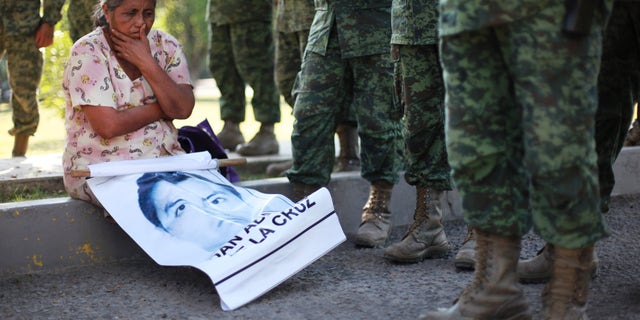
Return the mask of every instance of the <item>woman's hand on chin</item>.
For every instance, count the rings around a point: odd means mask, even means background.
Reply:
[[[133,37],[118,31],[119,30],[111,29],[110,31],[113,48],[112,48],[116,53],[117,57],[127,61],[142,69],[143,66],[147,63],[155,63],[151,54],[150,46],[146,34],[146,25],[142,25],[136,37]]]

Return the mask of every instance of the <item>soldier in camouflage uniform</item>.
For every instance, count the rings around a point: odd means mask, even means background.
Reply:
[[[447,149],[456,185],[461,194],[465,220],[475,230],[477,258],[473,281],[463,292],[453,307],[428,314],[422,319],[530,319],[532,315],[527,302],[517,283],[516,267],[520,253],[520,238],[532,228],[546,241],[554,245],[552,278],[545,289],[542,314],[545,319],[585,319],[594,243],[609,234],[600,210],[594,133],[597,102],[597,80],[601,54],[603,25],[611,3],[589,2],[593,7],[578,19],[591,17],[591,23],[578,24],[576,29],[565,18],[577,12],[567,9],[564,2],[531,0],[503,1],[440,0],[440,48],[446,88],[446,125]]]
[[[275,75],[276,83],[281,94],[289,105],[293,108],[295,101],[292,92],[296,76],[299,71],[307,41],[310,27],[313,21],[314,11],[314,4],[313,0],[278,0],[276,18]]]
[[[401,106],[392,102],[392,79],[393,65],[389,58],[390,20],[391,0],[315,0],[316,11],[301,68],[294,110],[295,121],[292,135],[293,167],[287,171],[287,177],[293,185],[295,201],[325,185],[330,181],[335,152],[333,138],[338,119],[346,106],[353,103],[361,142],[361,176],[370,183],[369,198],[363,209],[362,222],[356,237],[356,245],[368,247],[383,245],[389,235],[391,214],[388,207],[393,185],[398,181],[398,172],[401,167]]]
[[[599,180],[602,212],[608,211],[609,199],[615,183],[615,178],[613,172],[613,165],[623,146],[632,117],[635,104],[639,101],[640,89],[640,0],[615,0],[613,9],[607,25],[603,46],[603,54],[598,82],[599,98],[596,116],[596,150],[598,154]]]
[[[314,0],[278,0],[277,4],[276,25],[275,68],[275,79],[280,93],[292,108],[295,102],[292,92],[296,77],[300,69],[301,62],[307,42],[310,27],[312,23],[314,14]],[[336,130],[340,144],[340,150],[337,162],[337,171],[352,171],[359,170],[357,123],[350,112],[345,121],[341,121]],[[284,162],[271,164],[267,168],[267,174],[271,176],[279,176],[292,166],[292,159]]]
[[[61,18],[61,9],[65,0],[46,0],[42,1],[38,0],[0,0],[0,58],[6,54],[10,86],[12,90],[11,100],[13,128],[9,130],[9,134],[15,137],[14,146],[12,152],[12,157],[20,157],[25,155],[27,150],[29,137],[36,132],[39,122],[37,91],[42,75],[43,57],[39,49],[53,44],[53,34],[55,25]],[[43,16],[39,15],[42,8]]]
[[[598,108],[596,114],[596,122],[595,133],[598,162],[600,201],[600,208],[603,213],[609,211],[609,201],[615,182],[613,170],[613,165],[622,148],[632,117],[634,106],[638,101],[640,90],[640,17],[640,0],[616,0],[606,28],[603,45],[600,72],[598,76]],[[518,262],[518,276],[524,282],[542,282],[547,280],[551,275],[553,245],[546,244],[535,257]],[[592,263],[592,276],[597,275],[598,260],[594,252],[594,259]]]
[[[441,221],[442,217],[440,201],[453,186],[446,150],[444,128],[444,86],[437,45],[438,0],[394,0],[392,8],[392,45],[391,54],[395,64],[395,94],[404,106],[403,131],[406,164],[405,180],[409,185],[416,186],[416,206],[413,223],[401,241],[386,248],[383,256],[391,261],[404,262],[415,262],[423,259],[442,256],[448,251],[449,245]],[[463,244],[455,257],[456,268],[473,269],[475,262],[475,242],[472,229],[469,228]]]
[[[416,187],[416,205],[413,223],[401,241],[386,248],[383,255],[386,259],[399,262],[416,262],[425,258],[440,257],[448,252],[449,246],[442,223],[440,200],[453,185],[448,164],[444,132],[444,87],[437,46],[437,0],[413,0],[405,1],[393,0],[392,15],[391,57],[395,64],[394,78],[395,96],[404,107],[403,130],[405,150],[404,155],[407,163],[404,177],[408,184]]]
[[[274,124],[280,121],[280,106],[279,94],[274,81],[274,52],[272,18],[272,5],[270,0],[209,0],[208,20],[210,24],[209,35],[209,67],[220,91],[220,111],[224,126],[221,132],[217,135],[223,147],[233,150],[245,141],[239,128],[239,123],[245,121],[245,86],[250,85],[254,92],[251,103],[253,107],[255,119],[261,123],[261,129],[250,142],[241,146],[237,151],[240,155],[249,156],[279,153],[279,146],[274,134]]]
[[[98,0],[70,0],[67,12],[67,16],[69,23],[69,33],[73,42],[77,41],[81,37],[90,32],[94,29],[94,12],[98,3]]]

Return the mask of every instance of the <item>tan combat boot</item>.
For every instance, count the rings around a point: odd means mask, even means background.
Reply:
[[[570,320],[584,320],[588,319],[586,312],[588,299],[588,295],[593,258],[594,246],[591,245],[587,247],[576,249],[567,249],[556,246],[553,252],[553,262],[552,275],[551,279],[543,291],[543,313],[544,319],[553,320],[557,319]]]
[[[28,146],[28,142],[30,135],[26,134],[16,134],[14,138],[14,144],[12,152],[12,157],[25,157]]]
[[[336,172],[360,171],[359,149],[357,127],[346,125],[339,125],[336,129],[336,133],[338,136],[340,148],[339,154],[336,160]]]
[[[291,168],[293,164],[293,160],[287,160],[285,161],[276,163],[272,163],[267,166],[266,170],[266,174],[271,177],[277,177],[284,176],[286,171]]]
[[[631,129],[629,130],[625,141],[623,145],[624,146],[636,146],[640,145],[640,124],[637,119],[633,121]]]
[[[293,196],[292,200],[296,202],[297,202],[316,191],[321,187],[320,185],[316,185],[308,184],[297,182],[292,182]]]
[[[522,283],[540,283],[548,281],[552,274],[554,247],[552,244],[547,243],[543,248],[539,250],[536,256],[529,259],[519,261],[517,269],[518,277]],[[591,267],[591,277],[594,278],[597,276],[598,264],[599,262],[596,254],[594,251]]]
[[[531,319],[532,315],[523,293],[519,287],[515,270],[520,252],[520,238],[514,237],[507,237],[485,233],[475,229],[476,241],[476,262],[473,282],[464,290],[453,307],[428,313],[420,318],[426,320],[454,320],[491,319]]]
[[[471,227],[467,227],[467,233],[463,242],[454,259],[454,264],[456,268],[468,270],[473,270],[475,266],[476,260],[476,253],[475,251],[476,243],[474,231]]]
[[[263,123],[260,128],[257,134],[251,139],[249,143],[241,145],[236,152],[243,156],[257,156],[275,154],[279,153],[279,145],[274,133],[274,124],[267,124]]]
[[[226,120],[223,127],[221,131],[216,135],[221,144],[223,148],[234,151],[238,145],[243,144],[245,140],[241,132],[239,127],[239,123],[234,122],[229,120]]]
[[[441,223],[442,215],[442,211],[440,203],[440,197],[444,192],[434,190],[424,187],[416,187],[416,208],[414,214],[414,221],[401,241],[390,246],[384,250],[384,257],[388,260],[396,262],[417,262],[427,258],[436,258],[446,255],[450,247],[443,227]]]
[[[363,209],[360,226],[356,233],[355,244],[364,247],[374,247],[384,245],[391,231],[391,214],[388,208],[392,192],[393,184],[386,181],[381,180],[373,182],[370,186],[370,191],[368,200]]]

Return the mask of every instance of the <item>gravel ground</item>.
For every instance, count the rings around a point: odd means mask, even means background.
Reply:
[[[473,273],[457,271],[453,265],[453,256],[464,236],[465,228],[460,221],[446,223],[446,231],[454,249],[446,258],[402,265],[388,263],[382,257],[382,249],[357,249],[348,241],[268,293],[256,300],[234,311],[221,311],[218,297],[208,277],[197,269],[186,267],[161,267],[149,260],[123,262],[86,268],[75,268],[53,273],[43,273],[0,279],[0,319],[252,319],[416,319],[423,311],[448,306],[471,279]],[[612,236],[600,242],[597,247],[600,260],[599,276],[591,283],[589,314],[591,319],[640,319],[640,287],[639,248],[640,224],[637,219],[640,195],[614,197],[610,211],[606,216],[612,232]],[[543,285],[523,285],[528,300],[537,314],[541,309],[540,296]],[[542,243],[536,236],[526,236],[523,242],[522,258],[533,256]],[[404,232],[403,228],[395,228],[393,240],[399,239]]]

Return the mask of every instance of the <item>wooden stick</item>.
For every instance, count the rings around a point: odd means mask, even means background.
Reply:
[[[218,159],[218,167],[236,166],[245,165],[247,164],[247,159],[245,158],[235,158],[231,159]]]
[[[222,167],[235,166],[244,165],[248,162],[246,158],[234,158],[232,159],[219,159],[217,160],[218,164],[218,167]],[[74,177],[89,177],[90,175],[90,170],[88,169],[78,169],[74,170],[71,170],[71,176]]]

